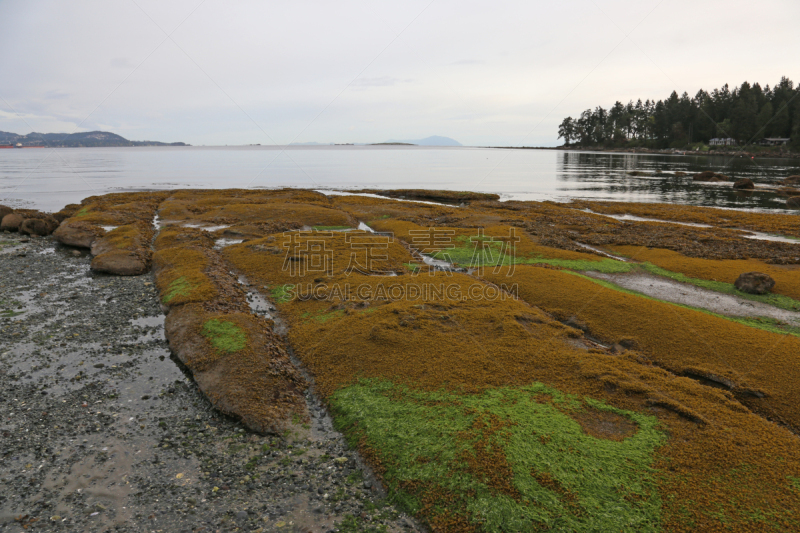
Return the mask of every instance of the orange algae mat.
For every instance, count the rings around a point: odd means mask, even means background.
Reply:
[[[477,195],[470,206],[458,208],[355,196],[330,197],[304,190],[230,191],[176,191],[146,200],[166,224],[155,239],[155,280],[169,313],[166,326],[172,347],[218,408],[240,417],[256,431],[276,431],[294,414],[303,414],[301,392],[304,387],[270,321],[251,315],[236,276],[242,274],[276,303],[288,326],[288,343],[314,377],[317,391],[328,401],[341,428],[383,478],[392,495],[436,531],[611,530],[636,531],[800,531],[800,442],[790,429],[800,426],[797,397],[800,339],[769,333],[683,308],[611,290],[557,268],[600,268],[611,260],[580,249],[583,231],[611,234],[638,227],[552,203],[484,201]],[[421,264],[419,252],[449,251],[465,266],[477,235],[493,239],[496,251],[510,243],[519,262],[549,261],[546,268],[523,265],[470,275],[434,271]],[[732,273],[745,262],[699,259],[653,249],[652,263],[694,277],[712,276],[715,263]],[[91,221],[123,220],[136,198],[95,203]],[[394,237],[357,231],[324,231],[355,226],[361,221]],[[240,238],[246,242],[214,250],[214,238]],[[587,336],[629,348],[600,349]],[[681,257],[695,270],[682,272]],[[213,234],[186,226],[212,227]],[[788,273],[791,269],[758,263]],[[702,241],[692,251],[702,255]],[[450,242],[435,242],[444,233]]]
[[[498,288],[462,274],[428,273],[387,276],[346,273],[340,264],[328,274],[303,272],[292,275],[285,269],[285,247],[294,241],[290,233],[228,247],[224,256],[252,282],[267,286],[290,325],[289,340],[295,352],[314,375],[318,391],[338,406],[341,398],[377,379],[431,394],[444,390],[473,397],[510,386],[521,390],[537,382],[567,394],[599,400],[617,408],[655,416],[669,440],[657,450],[654,466],[663,513],[663,528],[671,531],[726,530],[720,517],[744,530],[761,528],[748,522],[747,513],[770,512],[777,527],[794,527],[793,512],[800,504],[800,497],[791,481],[800,473],[800,451],[796,436],[746,409],[732,393],[703,385],[650,364],[647,351],[615,354],[586,348],[581,332],[554,319],[563,313],[550,314],[503,294]],[[407,493],[420,500],[418,514],[436,531],[484,531],[461,499],[434,482],[395,484],[397,498]],[[368,409],[362,404],[362,420],[350,428],[366,456],[391,485],[399,464],[368,429]],[[524,299],[522,269],[562,276],[535,281],[542,291],[557,290],[584,280],[558,271],[518,266],[514,276],[500,275],[492,279],[498,286],[518,283]],[[492,453],[463,458],[476,469],[508,463],[506,453],[491,444]],[[384,273],[405,258],[399,248],[373,267],[372,274]],[[388,221],[372,224],[375,230],[393,230],[404,236],[418,225]],[[344,236],[318,234],[312,238],[330,241],[327,248],[338,250]],[[486,477],[489,490],[512,493],[507,484]],[[383,397],[402,402],[409,394],[390,387]],[[478,433],[489,439],[502,420],[485,424]],[[757,501],[743,504],[749,490],[760,492]],[[536,473],[540,486],[549,485],[547,475]],[[613,309],[617,305],[611,297],[598,299]],[[440,398],[430,405],[450,405]],[[780,407],[788,407],[786,398],[780,397]],[[348,412],[336,410],[344,420]]]
[[[677,252],[669,250],[630,246],[607,246],[606,249],[613,253],[629,257],[641,262],[648,262],[665,269],[683,274],[690,277],[733,284],[741,273],[755,271],[765,273],[772,277],[777,283],[771,292],[800,300],[800,265],[771,265],[758,260],[715,260],[687,257]],[[798,244],[798,254],[800,254],[800,244]]]
[[[519,285],[519,297],[566,320],[572,317],[583,323],[592,335],[608,343],[628,342],[655,363],[677,374],[702,377],[727,387],[748,407],[797,430],[800,426],[800,339],[759,330],[693,310],[620,292],[568,273],[525,266],[517,266],[512,277]],[[506,276],[489,274],[485,278],[491,281],[507,280]]]

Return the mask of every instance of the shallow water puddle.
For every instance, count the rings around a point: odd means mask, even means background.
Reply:
[[[184,227],[200,229],[204,231],[212,232],[224,229],[231,227],[230,225],[225,225],[205,226],[201,224],[191,223],[180,224]]]
[[[705,224],[684,222],[643,217],[627,214],[620,215],[614,214],[599,213],[588,209],[583,209],[582,211],[622,221],[635,221],[663,223],[702,228],[715,228],[715,226]],[[796,244],[800,244],[800,239],[795,239],[778,235],[774,235],[746,229],[724,228],[738,231],[747,232],[741,237],[750,239],[789,243]]]
[[[241,239],[237,239],[222,238],[215,240],[214,250],[220,250],[228,246],[242,243],[245,240]]]
[[[423,200],[412,200],[396,198],[369,193],[361,193],[336,190],[320,189],[316,189],[313,191],[329,196],[359,196],[384,200],[391,200],[401,202],[405,202],[425,204],[448,207],[459,209],[460,206]]]
[[[745,299],[732,295],[721,293],[653,275],[640,273],[608,274],[597,272],[584,272],[583,274],[591,277],[608,281],[623,288],[635,291],[660,300],[704,309],[724,315],[738,317],[761,317],[770,318],[788,323],[800,327],[800,313],[781,309],[763,303]]]
[[[575,244],[599,254],[612,259],[624,262],[627,262],[628,260],[622,257],[613,255],[598,248],[585,244],[579,242],[575,242]]]

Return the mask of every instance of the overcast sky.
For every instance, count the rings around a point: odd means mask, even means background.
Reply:
[[[109,130],[134,140],[180,141],[208,145],[305,142],[375,142],[440,135],[452,137],[466,145],[556,146],[558,122],[567,115],[577,116],[584,108],[641,98],[664,98],[673,90],[690,92],[748,81],[774,85],[783,74],[800,82],[798,67],[800,4],[797,0],[667,0],[467,1],[463,0],[347,1],[98,0],[92,1],[0,0],[0,130],[19,133]]]

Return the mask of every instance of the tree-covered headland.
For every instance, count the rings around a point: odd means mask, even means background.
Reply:
[[[618,101],[608,110],[600,106],[586,110],[577,118],[567,117],[560,123],[558,134],[567,146],[616,148],[630,148],[643,147],[657,149],[673,148],[707,150],[711,139],[733,139],[737,146],[758,146],[781,143],[769,139],[790,139],[788,146],[800,150],[800,85],[796,88],[790,79],[784,77],[773,87],[745,82],[731,90],[727,84],[710,92],[702,89],[692,98],[685,92],[679,96],[675,91],[665,100],[629,101],[626,105]]]

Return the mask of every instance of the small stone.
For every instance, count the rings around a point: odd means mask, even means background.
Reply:
[[[364,481],[363,483],[363,487],[366,489],[371,489],[372,487],[372,483],[369,481]]]
[[[235,515],[237,519],[241,520],[245,520],[248,518],[248,514],[247,511],[237,511]]]
[[[348,458],[346,457],[339,457],[334,459],[334,462],[338,464],[345,464],[348,460]]]
[[[747,178],[743,178],[736,181],[733,186],[734,189],[754,189],[755,187],[753,181]]]
[[[81,257],[82,255],[82,253],[78,250],[74,250],[71,252],[74,257]]]

